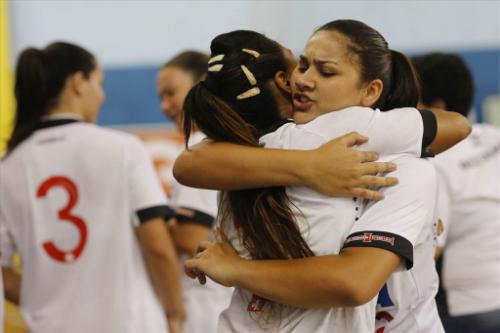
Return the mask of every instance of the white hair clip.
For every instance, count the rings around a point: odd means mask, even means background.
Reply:
[[[250,49],[243,48],[242,51],[246,53],[250,54],[256,58],[258,58],[260,55],[260,53],[254,50]]]
[[[260,91],[259,87],[254,87],[250,89],[237,96],[236,99],[240,100],[252,97],[257,95],[260,94],[261,91]]]
[[[256,85],[257,83],[257,81],[255,77],[251,71],[244,65],[242,65],[240,66],[248,80],[251,85]]]
[[[216,72],[220,71],[223,67],[223,64],[215,64],[217,65],[210,66],[208,69],[209,72]]]
[[[221,54],[217,55],[213,57],[208,60],[208,64],[212,64],[211,63],[220,61],[224,58],[224,54]]]

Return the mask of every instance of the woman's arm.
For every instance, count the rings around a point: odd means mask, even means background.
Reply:
[[[472,129],[471,125],[467,118],[456,112],[448,111],[432,108],[429,110],[435,115],[437,123],[437,129],[435,138],[428,147],[433,154],[438,154],[450,148],[468,136]]]
[[[181,294],[180,274],[178,264],[178,259],[174,247],[163,218],[154,218],[143,222],[136,230],[148,271],[157,296],[164,309],[169,324],[170,332],[181,332],[180,328],[185,317],[184,307]]]
[[[354,306],[366,303],[377,294],[404,257],[407,269],[413,266],[413,248],[424,229],[427,233],[432,219],[436,199],[434,193],[436,180],[434,168],[428,161],[406,156],[402,156],[395,160],[399,169],[394,173],[400,179],[400,185],[383,189],[386,196],[385,200],[370,203],[352,227],[340,254],[287,260],[248,260],[240,259],[231,247],[221,239],[215,244],[206,243],[207,250],[198,253],[194,259],[185,262],[186,273],[191,276],[205,274],[217,281],[226,285],[234,285],[248,290],[258,295],[284,304],[302,307]]]
[[[174,175],[179,182],[188,186],[213,189],[235,190],[242,189],[275,186],[308,186],[326,195],[345,197],[353,196],[377,200],[382,199],[383,195],[377,191],[369,189],[370,187],[391,186],[397,184],[397,178],[372,176],[380,172],[387,172],[395,170],[395,165],[391,163],[373,163],[379,156],[374,152],[362,152],[348,148],[366,142],[367,138],[354,132],[338,138],[316,149],[308,151],[299,151],[255,148],[221,142],[217,143],[202,143],[181,154],[177,159],[174,166]]]
[[[401,261],[399,256],[392,252],[378,248],[366,247],[358,247],[346,248],[338,255],[321,256],[290,260],[247,260],[240,258],[228,243],[221,241],[215,243],[203,243],[204,251],[199,253],[195,258],[185,262],[186,273],[191,277],[204,279],[202,272],[217,282],[226,286],[233,286],[240,287],[260,296],[278,303],[296,307],[309,308],[350,307],[361,305],[375,297]]]

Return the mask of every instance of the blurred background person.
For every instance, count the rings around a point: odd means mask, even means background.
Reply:
[[[26,324],[30,332],[167,332],[167,321],[171,333],[180,332],[184,313],[180,293],[179,271],[174,247],[163,220],[172,215],[148,154],[138,139],[130,135],[99,127],[94,124],[105,97],[102,85],[105,75],[95,57],[85,49],[70,43],[55,42],[42,49],[28,48],[21,53],[16,66],[15,89],[17,108],[14,128],[6,154],[0,162],[0,244],[2,271],[6,282],[17,276],[19,284],[6,283],[6,296],[11,301],[20,305]],[[12,269],[12,255],[16,250],[20,253],[23,263],[22,280]]]
[[[185,260],[195,255],[199,244],[208,240],[212,233],[214,223],[217,212],[217,191],[187,187],[175,181],[170,184],[170,202],[175,212],[175,217],[169,221],[171,234],[178,253],[181,268]],[[157,75],[157,89],[162,112],[173,121],[179,134],[183,132],[183,108],[185,98],[191,88],[205,77],[208,67],[208,55],[195,51],[185,51],[175,56],[162,66]],[[207,333],[216,332],[219,314],[228,307],[232,293],[232,288],[227,288],[210,280],[207,284],[202,285],[183,274],[181,279],[183,298],[186,310],[186,319],[184,325],[184,333]],[[188,144],[191,146],[202,141],[205,137],[203,133],[194,128]]]
[[[435,157],[435,165],[438,172],[439,188],[438,206],[439,232],[437,255],[442,257],[441,275],[444,292],[439,294],[440,312],[446,332],[452,333],[456,332],[473,333],[500,332],[500,129],[489,124],[474,124],[472,134],[465,140],[449,150]],[[462,58],[456,54],[446,53],[432,53],[412,58],[421,80],[422,90],[422,103],[427,107],[433,107],[456,111],[467,117],[471,109],[474,93],[474,84],[471,72]]]

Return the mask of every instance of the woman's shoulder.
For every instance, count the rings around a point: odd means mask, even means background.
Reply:
[[[129,145],[133,145],[142,144],[139,138],[132,134],[119,129],[104,127],[89,123],[81,123],[80,128],[82,132],[81,134],[86,136],[91,135],[90,140],[97,144],[98,143],[104,145],[107,143],[114,144]]]
[[[276,130],[261,137],[260,142],[267,148],[290,149],[303,149],[303,150],[316,148],[328,141],[326,138],[315,132],[291,122],[281,126]]]

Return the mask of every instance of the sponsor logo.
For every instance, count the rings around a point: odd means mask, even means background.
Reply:
[[[184,216],[189,218],[193,218],[195,216],[195,212],[192,210],[180,207],[178,207],[174,209],[176,214],[179,215]]]
[[[390,237],[376,234],[367,232],[364,233],[359,235],[358,235],[350,237],[344,242],[347,244],[356,241],[360,241],[364,243],[370,243],[374,241],[379,241],[387,243],[394,247],[395,237]]]
[[[252,297],[251,301],[248,303],[247,307],[247,311],[250,312],[261,312],[263,308],[267,301],[268,300],[264,298],[253,294]]]

